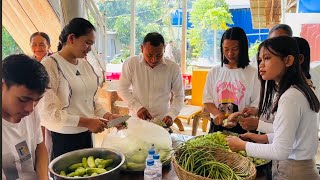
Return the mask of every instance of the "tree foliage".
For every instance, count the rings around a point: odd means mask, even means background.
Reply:
[[[232,16],[229,12],[229,8],[227,3],[223,0],[195,0],[193,4],[192,8],[190,12],[190,20],[194,27],[188,30],[188,36],[187,36],[190,40],[190,44],[193,48],[193,55],[198,57],[202,51],[204,46],[206,43],[206,39],[203,38],[203,34],[207,33],[208,31],[219,30],[223,30],[227,29],[227,23],[232,25]]]
[[[249,59],[253,59],[257,54],[258,52],[258,48],[261,43],[261,41],[257,40],[256,42],[251,44],[249,49],[248,52],[249,56]]]
[[[2,26],[2,57],[3,59],[9,55],[11,54],[22,53],[24,52],[21,49],[9,33],[5,28],[6,27]]]
[[[147,33],[156,31],[162,34],[166,40],[172,39],[172,35],[163,27],[167,27],[171,26],[171,14],[170,14],[173,9],[177,9],[178,5],[178,1],[164,0],[136,0],[136,40],[135,44],[136,48],[136,54],[140,53],[140,45],[144,37]],[[98,6],[100,11],[105,13],[107,17],[107,22],[106,22],[108,30],[115,31],[121,43],[124,48],[128,48],[130,44],[130,16],[131,18],[130,9],[130,0],[124,0],[122,1],[110,1],[98,2]]]

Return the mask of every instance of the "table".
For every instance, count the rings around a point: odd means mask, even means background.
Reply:
[[[144,178],[144,176],[143,172],[135,172],[133,173],[129,172],[123,173],[125,172],[121,172],[119,178],[119,179],[124,180],[143,180]],[[163,175],[162,179],[165,180],[179,180],[172,165],[171,166],[165,167],[163,169],[162,175]],[[256,180],[267,180],[266,172],[264,171],[258,171],[257,174]]]

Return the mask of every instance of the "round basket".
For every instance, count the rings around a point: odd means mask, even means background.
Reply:
[[[254,180],[256,176],[256,169],[254,164],[248,159],[236,153],[230,152],[220,149],[215,149],[215,153],[214,156],[217,161],[223,163],[227,165],[232,169],[235,170],[240,169],[246,172],[248,172],[248,176],[247,176],[242,179],[247,180]],[[212,180],[212,179],[197,175],[189,172],[184,169],[178,164],[176,160],[175,155],[173,155],[172,158],[172,162],[177,175],[179,179],[180,180]]]

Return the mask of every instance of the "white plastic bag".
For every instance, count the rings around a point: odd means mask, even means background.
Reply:
[[[132,117],[127,121],[128,125],[128,129],[124,129],[119,131],[112,131],[111,133],[107,134],[102,143],[102,147],[115,149],[118,150],[124,154],[126,158],[126,163],[123,168],[130,171],[143,171],[145,167],[145,162],[149,149],[153,146],[155,150],[160,156],[161,162],[165,165],[170,163],[171,154],[172,150],[172,143],[170,135],[165,129],[153,123],[143,120]]]

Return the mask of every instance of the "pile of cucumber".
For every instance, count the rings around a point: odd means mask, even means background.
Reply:
[[[88,158],[84,157],[82,158],[82,162],[77,163],[70,166],[64,171],[60,171],[60,175],[62,176],[71,177],[84,177],[95,176],[106,172],[114,168],[114,167],[111,166],[113,162],[113,160],[111,159],[106,159],[94,158],[93,156],[89,156]]]

